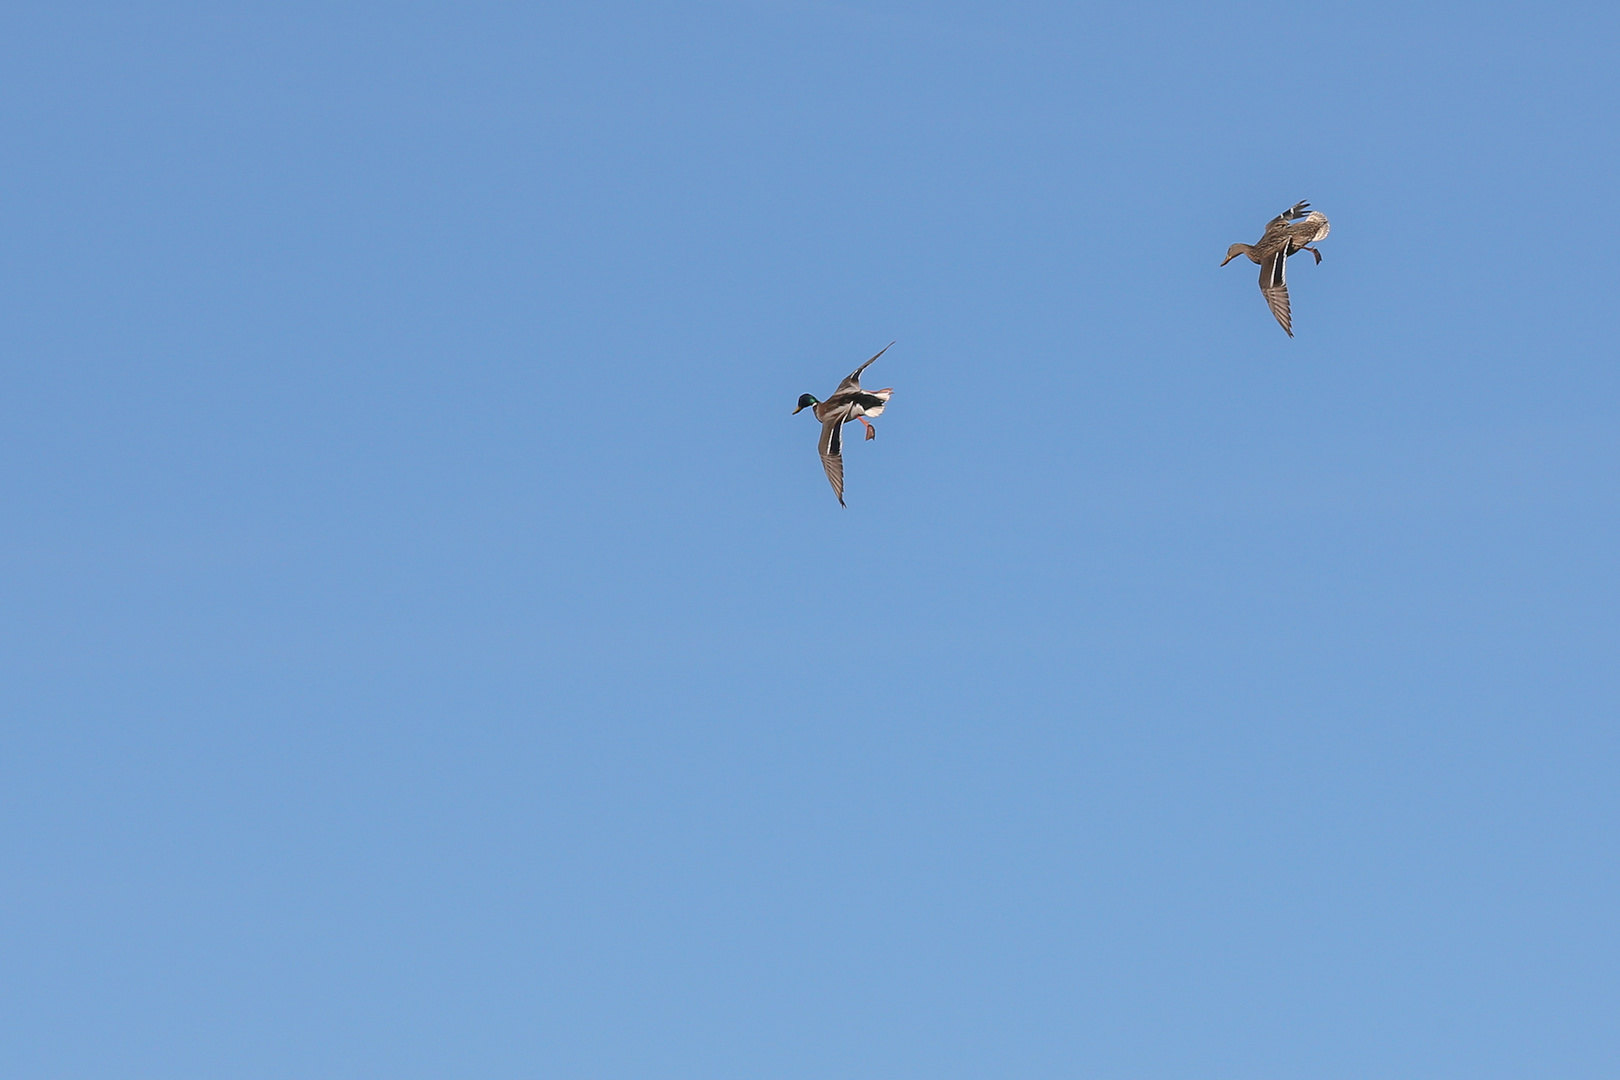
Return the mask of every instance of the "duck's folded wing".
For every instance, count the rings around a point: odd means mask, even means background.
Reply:
[[[1290,304],[1286,281],[1286,248],[1269,253],[1262,262],[1259,278],[1260,289],[1272,313],[1287,334],[1292,338]]]
[[[819,452],[828,478],[841,505],[845,505],[843,497],[844,483],[844,470],[842,454],[841,428],[845,417],[840,413],[830,417],[824,422],[819,444]]]
[[[835,393],[842,392],[859,386],[859,377],[865,369],[895,343],[891,342],[861,365],[841,382]]]

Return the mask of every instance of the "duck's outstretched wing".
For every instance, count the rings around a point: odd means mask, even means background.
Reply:
[[[859,386],[859,377],[864,370],[887,350],[895,342],[891,342],[865,362],[840,383],[835,394]]]
[[[1294,222],[1306,216],[1307,202],[1301,202],[1268,221],[1257,247],[1264,249],[1286,237],[1293,235],[1295,228]]]
[[[1272,313],[1287,334],[1292,338],[1290,302],[1286,282],[1286,248],[1270,252],[1262,261],[1259,279],[1260,289]]]
[[[1306,216],[1310,204],[1306,201],[1300,201],[1292,207],[1278,215],[1270,224],[1277,224],[1290,222]]]
[[[844,470],[842,452],[841,428],[846,418],[841,410],[824,421],[818,448],[826,474],[841,505],[845,505],[843,496],[844,484]]]

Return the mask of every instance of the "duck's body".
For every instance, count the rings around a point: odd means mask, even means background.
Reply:
[[[819,401],[809,394],[802,395],[794,413],[809,407],[822,426],[818,449],[828,478],[841,505],[845,505],[843,497],[844,486],[841,431],[843,424],[858,419],[866,428],[865,439],[875,438],[875,429],[866,418],[881,415],[893,392],[892,388],[865,390],[860,386],[859,375],[890,346],[886,346],[842,381],[827,401]]]
[[[1331,229],[1328,220],[1320,211],[1307,211],[1309,204],[1303,201],[1268,222],[1260,241],[1254,245],[1238,243],[1231,245],[1222,266],[1241,254],[1260,266],[1259,286],[1272,313],[1287,334],[1292,337],[1290,304],[1286,281],[1286,259],[1300,251],[1310,251],[1319,265],[1322,257],[1320,252],[1308,245],[1326,237]]]

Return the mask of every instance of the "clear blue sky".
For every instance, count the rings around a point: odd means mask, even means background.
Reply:
[[[1620,1067],[1620,457],[1616,255],[1620,18],[1614,5],[732,3],[15,5],[0,21],[0,1070],[9,1078],[1115,1078],[1135,1080],[1612,1077]],[[788,413],[893,338],[870,383],[898,388],[875,442],[849,442],[847,511],[821,475],[813,420]],[[1219,269],[1225,249],[1301,198],[1332,218],[1321,266],[1293,259],[1294,341],[1270,319],[1247,261]]]

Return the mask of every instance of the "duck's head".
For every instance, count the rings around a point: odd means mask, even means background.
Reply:
[[[1229,248],[1226,257],[1220,265],[1223,266],[1239,255],[1249,255],[1253,260],[1252,250],[1250,245],[1242,243],[1234,243]]]
[[[813,395],[807,393],[801,395],[798,401],[797,406],[793,411],[793,415],[804,409],[820,403]]]

